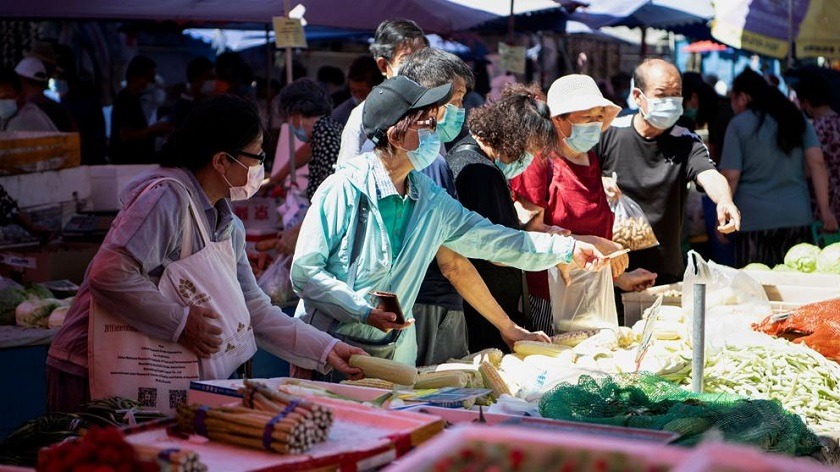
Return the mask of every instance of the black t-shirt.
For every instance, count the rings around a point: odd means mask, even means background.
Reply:
[[[631,124],[636,115],[616,119],[603,135],[595,151],[601,160],[602,173],[607,176],[616,171],[618,185],[623,193],[638,203],[651,223],[660,246],[647,250],[631,252],[629,269],[641,267],[659,273],[658,283],[682,279],[684,266],[681,248],[681,230],[686,206],[687,184],[704,171],[715,169],[706,147],[697,135],[680,126],[675,126],[656,138],[649,140],[642,137]]]
[[[483,154],[472,137],[468,136],[454,146],[447,159],[454,176],[457,195],[464,207],[488,218],[491,222],[516,229],[520,228],[507,180],[501,172],[485,154]],[[521,326],[525,325],[524,317],[519,309],[522,293],[522,272],[516,268],[498,266],[488,261],[471,259],[492,295],[512,320]],[[465,302],[464,309],[469,335],[469,351],[473,352],[490,347],[496,347],[508,351],[507,347],[496,328],[479,314],[475,309]]]
[[[125,142],[120,137],[120,130],[139,130],[149,127],[141,104],[140,97],[132,94],[124,88],[116,96],[112,111],[110,145],[110,155],[112,164],[147,164],[155,162],[154,149],[154,137],[147,138]]]

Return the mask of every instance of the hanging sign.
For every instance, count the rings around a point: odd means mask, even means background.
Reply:
[[[500,70],[504,70],[518,74],[525,74],[525,65],[526,51],[525,47],[509,45],[503,42],[498,43],[499,60],[497,65]]]
[[[279,48],[306,48],[307,44],[302,23],[300,19],[284,17],[274,17],[272,18],[275,35],[275,45]]]

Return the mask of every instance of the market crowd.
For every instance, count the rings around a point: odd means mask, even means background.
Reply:
[[[128,322],[142,334],[182,344],[208,361],[205,370],[229,352],[253,354],[257,344],[295,364],[294,375],[335,380],[360,373],[346,363],[350,355],[366,353],[416,365],[436,364],[493,346],[505,350],[518,340],[548,341],[550,335],[574,328],[580,306],[605,307],[590,326],[615,325],[622,320],[615,294],[680,281],[684,273],[683,227],[690,184],[705,194],[712,236],[740,267],[748,262],[779,263],[790,245],[809,240],[815,219],[827,233],[836,231],[840,204],[840,117],[828,106],[831,90],[819,73],[800,76],[797,104],[749,68],[735,78],[728,101],[719,96],[696,74],[681,74],[673,64],[660,59],[646,59],[635,68],[628,89],[611,94],[591,77],[577,73],[557,78],[546,91],[535,84],[511,84],[487,102],[476,90],[483,77],[457,56],[429,46],[421,27],[409,20],[388,20],[379,25],[368,56],[359,57],[350,67],[345,87],[342,70],[324,67],[316,80],[301,77],[279,88],[274,96],[254,97],[248,74],[232,55],[189,62],[185,87],[167,106],[153,59],[137,55],[127,67],[125,86],[114,102],[109,149],[110,163],[161,163],[161,167],[125,190],[124,207],[92,265],[48,357],[52,406],[67,409],[86,398],[89,379],[88,324],[96,306],[119,314],[124,306],[134,307]],[[263,192],[266,131],[264,117],[274,112],[304,144],[292,158],[297,166],[309,164],[308,211],[300,223],[283,231],[275,250],[294,256],[288,274],[299,302],[293,319],[282,313],[257,286],[245,253],[244,229],[229,204]],[[13,70],[0,70],[0,126],[5,130],[79,130],[85,144],[103,139],[98,130],[86,136],[89,120],[81,118],[71,77],[60,105],[43,97],[46,81],[55,74],[44,60],[28,56]],[[255,337],[232,349],[221,313],[196,306],[184,308],[157,289],[171,267],[205,251],[222,261],[211,269],[227,273]],[[615,237],[616,207],[629,199],[637,204],[657,243],[625,254]],[[284,167],[269,180],[269,185],[282,185],[290,171]],[[697,128],[709,129],[708,145],[693,131]],[[401,308],[397,309],[378,291],[394,294]]]

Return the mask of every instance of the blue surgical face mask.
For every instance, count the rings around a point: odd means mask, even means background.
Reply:
[[[437,130],[440,136],[441,141],[445,143],[451,142],[460,134],[465,118],[465,108],[459,108],[451,104],[446,104],[443,119],[437,123]]]
[[[643,118],[652,126],[658,129],[667,129],[673,126],[683,113],[683,97],[648,98],[642,93],[647,102],[647,113],[642,112]]]
[[[569,137],[564,139],[566,145],[574,151],[580,153],[588,152],[592,148],[599,142],[601,133],[602,122],[593,122],[595,123],[576,124],[572,124],[572,130]]]
[[[291,130],[295,137],[302,142],[307,142],[309,141],[309,137],[307,135],[305,131],[302,127],[297,127],[290,123],[289,122]]]
[[[17,103],[16,99],[0,99],[0,119],[6,120],[14,116],[18,109]]]
[[[495,164],[508,180],[512,179],[525,171],[532,161],[534,157],[530,152],[525,151],[521,157],[517,160],[506,164],[497,158],[494,162]]]
[[[415,150],[407,151],[408,158],[415,170],[420,171],[432,164],[439,154],[441,143],[438,133],[422,128],[417,131],[419,144]]]
[[[698,114],[698,110],[699,109],[691,107],[693,108],[685,108],[684,113],[685,116],[690,119],[695,120],[696,120]]]

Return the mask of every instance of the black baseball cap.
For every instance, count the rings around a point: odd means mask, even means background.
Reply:
[[[413,110],[421,109],[436,104],[445,104],[451,97],[453,87],[450,83],[429,89],[404,76],[398,75],[384,81],[373,88],[364,103],[362,120],[365,133],[368,138],[376,144],[384,137],[386,131]]]

